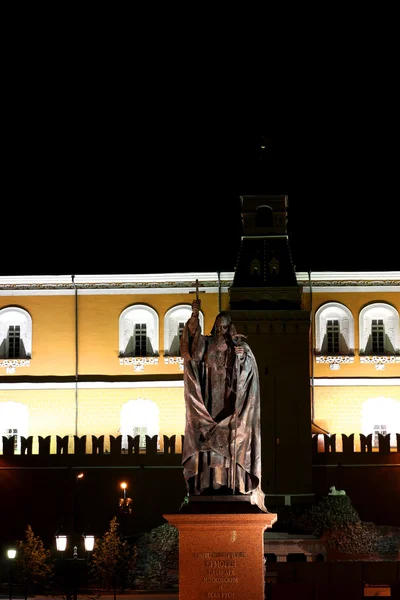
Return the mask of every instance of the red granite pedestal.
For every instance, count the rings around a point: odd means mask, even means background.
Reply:
[[[213,599],[248,600],[264,600],[264,531],[277,521],[277,515],[273,513],[266,513],[247,502],[225,502],[220,499],[215,502],[203,498],[204,502],[191,502],[177,513],[164,515],[169,524],[173,525],[179,530],[179,600],[209,600]]]

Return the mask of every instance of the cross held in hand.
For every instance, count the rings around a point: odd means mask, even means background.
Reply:
[[[205,291],[199,291],[199,283],[198,279],[196,279],[195,284],[195,290],[192,290],[188,292],[191,293],[195,293],[196,295],[196,300],[200,299],[199,298],[199,293],[205,293]]]

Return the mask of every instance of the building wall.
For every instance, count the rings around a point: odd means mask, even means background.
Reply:
[[[342,433],[347,434],[363,432],[363,407],[368,400],[373,399],[391,399],[395,401],[394,406],[397,406],[400,414],[400,386],[357,386],[336,387],[316,387],[314,392],[315,396],[315,422],[323,428],[332,433]]]
[[[92,435],[97,436],[106,435],[106,440],[105,448],[109,450],[108,435],[119,436],[121,423],[121,410],[124,404],[132,400],[142,399],[154,402],[159,412],[160,434],[169,436],[176,435],[176,450],[181,451],[181,436],[184,432],[184,419],[185,413],[183,391],[183,386],[179,387],[165,387],[103,388],[99,387],[79,390],[78,415],[78,437],[86,435],[90,441]],[[28,429],[26,437],[31,436],[52,436],[52,447],[54,451],[56,435],[61,437],[75,435],[76,403],[75,389],[6,390],[0,390],[0,402],[13,402],[28,407]],[[163,449],[163,441],[161,436],[159,448]],[[32,450],[37,451],[37,439]]]

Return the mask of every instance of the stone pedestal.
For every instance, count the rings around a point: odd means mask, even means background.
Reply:
[[[276,522],[278,516],[273,513],[265,513],[246,502],[211,502],[191,502],[177,513],[164,515],[169,524],[173,525],[179,530],[179,600],[209,600],[213,599],[250,600],[264,600],[264,531]]]

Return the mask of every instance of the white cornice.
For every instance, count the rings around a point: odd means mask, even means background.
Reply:
[[[164,287],[152,288],[142,287],[132,288],[128,287],[118,288],[117,287],[99,288],[94,287],[90,289],[78,288],[78,296],[91,295],[147,295],[186,294],[193,293],[194,288],[178,287]],[[0,290],[0,296],[9,296],[13,297],[20,296],[73,296],[76,292],[69,287],[64,289],[17,289]],[[203,287],[199,284],[199,291],[209,294],[211,293],[218,294],[218,287]],[[227,293],[229,289],[227,286],[221,286],[221,293]]]
[[[220,287],[222,293],[227,293],[229,285],[233,282],[234,272],[221,272],[218,277],[218,272],[188,272],[186,273],[149,274],[119,274],[97,275],[76,275],[73,280],[72,275],[18,276],[6,276],[0,277],[0,296],[21,296],[40,295],[44,296],[73,295],[77,288],[79,295],[118,294],[133,295],[144,294],[148,295],[165,294],[187,294],[194,290],[195,280],[199,280],[199,289],[206,293],[218,293]]]
[[[138,381],[126,382],[104,382],[100,381],[94,382],[78,382],[78,389],[125,389],[148,388],[182,388],[184,384],[182,379],[177,381],[148,381],[142,382]],[[17,383],[8,382],[6,383],[0,383],[0,390],[22,390],[71,389],[75,389],[75,382],[65,383],[61,383],[53,382],[49,383],[45,382],[39,383]]]
[[[354,386],[358,387],[363,386],[369,387],[374,386],[400,386],[400,378],[372,378],[368,379],[362,378],[318,378],[314,380],[314,387],[337,387]]]
[[[388,292],[395,292],[400,293],[400,284],[391,286],[383,285],[376,286],[372,285],[354,285],[340,286],[332,284],[328,286],[323,286],[319,285],[311,288],[310,291],[310,286],[303,286],[302,290],[304,294],[309,294],[312,290],[312,293],[327,293],[331,294],[336,293],[358,293],[375,292],[379,293]]]
[[[115,274],[93,275],[75,275],[75,285],[94,284],[100,284],[152,283],[185,282],[198,280],[203,282],[218,281],[218,272],[187,272],[183,273],[140,274]],[[73,285],[72,275],[29,275],[25,276],[0,276],[0,286],[5,285],[64,285],[69,284]],[[233,281],[234,272],[221,272],[219,275],[221,280]]]
[[[309,272],[300,272],[296,273],[297,283],[308,283],[310,277],[312,282],[319,281],[384,281],[400,281],[400,271],[378,271],[346,272],[340,271],[334,272]]]
[[[147,294],[152,295],[170,293],[188,293],[193,290],[197,278],[201,291],[208,293],[218,293],[220,284],[222,293],[227,293],[234,277],[234,272],[221,272],[218,278],[218,272],[186,272],[184,273],[131,274],[76,275],[73,282],[73,275],[52,275],[0,276],[0,296],[57,295],[70,295],[75,293],[75,285],[79,294],[91,295],[100,294]],[[400,292],[400,271],[354,272],[302,272],[296,273],[297,283],[302,287],[303,293],[311,293],[354,292]]]

